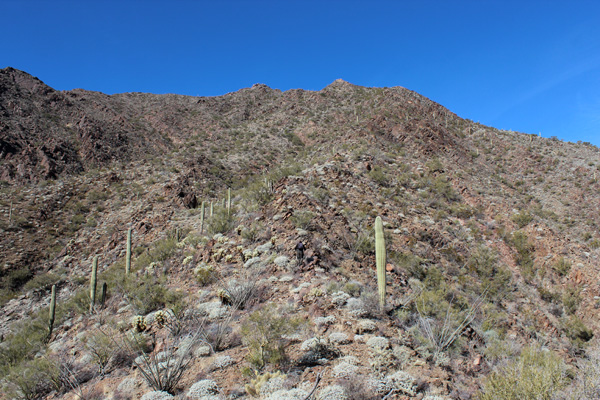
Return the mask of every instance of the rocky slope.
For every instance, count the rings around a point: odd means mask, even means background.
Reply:
[[[261,85],[213,98],[131,93],[110,96],[82,90],[58,92],[25,73],[10,68],[0,71],[0,180],[2,297],[0,354],[6,397],[32,392],[42,398],[139,398],[153,387],[143,375],[168,359],[185,361],[180,380],[167,390],[183,398],[249,398],[253,379],[263,376],[262,398],[306,398],[320,376],[315,394],[320,399],[399,398],[475,398],[492,392],[485,377],[501,376],[534,345],[558,356],[565,380],[552,389],[563,398],[579,390],[580,364],[594,358],[592,337],[600,329],[595,315],[600,291],[597,281],[600,151],[595,147],[499,130],[465,120],[427,99],[404,88],[362,88],[339,80],[317,92],[298,90],[283,92]],[[386,308],[378,307],[372,224],[377,215],[384,219],[388,259]],[[90,313],[87,284],[94,255],[100,257],[99,282],[108,282],[107,302]],[[58,312],[52,334],[48,337],[47,308],[53,283],[58,286]],[[133,273],[124,276],[126,230],[133,230]],[[301,239],[307,247],[305,266],[296,262],[293,247]],[[126,339],[137,328],[147,358]],[[232,208],[224,206],[228,188],[232,188]],[[131,321],[137,315],[145,317],[132,328]],[[162,363],[160,371],[177,369]],[[285,376],[267,377],[279,369]],[[27,386],[19,377],[39,385]],[[157,392],[144,398],[163,398]]]

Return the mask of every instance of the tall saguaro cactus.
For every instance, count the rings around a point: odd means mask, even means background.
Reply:
[[[204,223],[205,215],[205,203],[203,200],[201,204],[200,230],[200,234],[203,234]]]
[[[51,289],[51,298],[49,312],[49,331],[48,336],[49,338],[52,334],[53,328],[55,320],[56,300],[56,285],[53,285]]]
[[[228,188],[227,205],[227,210],[229,216],[231,212],[231,188]]]
[[[91,298],[90,307],[90,312],[93,312],[96,298],[97,278],[97,276],[98,256],[95,256],[93,260],[91,277],[90,282],[90,300]]]
[[[132,238],[132,229],[130,228],[127,233],[127,237],[126,256],[126,274],[129,274],[131,270],[131,258],[132,254],[131,250]]]
[[[385,307],[386,280],[386,251],[384,234],[383,229],[383,224],[381,218],[378,216],[375,221],[375,242],[376,260],[377,274],[378,288],[379,300],[381,308]]]

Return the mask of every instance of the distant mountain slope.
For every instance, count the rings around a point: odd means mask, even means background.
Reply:
[[[207,312],[207,326],[227,337],[215,349],[216,354],[196,357],[178,390],[181,395],[201,376],[216,380],[223,392],[243,396],[243,384],[251,382],[239,366],[248,367],[251,352],[244,329],[252,312],[270,309],[268,304],[286,305],[308,322],[300,340],[286,339],[291,364],[274,362],[265,369],[290,368],[290,376],[308,378],[303,369],[309,362],[311,374],[324,372],[322,385],[345,384],[350,399],[383,398],[390,390],[378,380],[384,376],[421,377],[396,393],[396,398],[474,399],[484,376],[515,359],[521,346],[536,345],[554,352],[571,367],[595,353],[588,351],[591,338],[600,334],[600,150],[587,143],[572,143],[486,127],[453,114],[449,110],[406,88],[362,88],[339,79],[320,91],[291,90],[282,92],[260,84],[218,97],[143,94],[144,93],[105,94],[78,89],[59,93],[28,74],[10,68],[0,71],[0,374],[12,374],[6,381],[12,390],[30,361],[48,349],[48,357],[78,369],[77,382],[87,393],[100,390],[108,397],[139,398],[149,388],[132,372],[130,359],[101,366],[102,373],[89,360],[97,327],[131,332],[129,322],[139,312],[151,320],[149,312],[166,305],[164,299],[179,299],[181,308]],[[372,224],[377,215],[384,220],[387,255],[388,309],[377,310]],[[94,256],[99,256],[100,280],[110,282],[106,312],[89,313],[89,270]],[[442,350],[428,336],[427,328],[448,333],[448,318],[461,320],[467,311],[476,309],[468,326],[453,333],[457,340]],[[232,300],[222,294],[240,289],[229,284],[256,289],[256,297],[243,311],[222,319]],[[58,285],[59,313],[49,347],[44,341],[51,284]],[[357,382],[378,381],[387,391],[374,395],[366,386],[353,386],[335,374],[348,368]],[[333,348],[311,359],[303,349],[309,334]],[[74,388],[60,383],[38,388],[46,399],[59,399]],[[125,237],[133,229],[133,274],[124,276]],[[303,268],[295,262],[294,246],[302,239],[313,264]],[[145,337],[166,332],[164,327],[150,322]],[[218,360],[235,360],[234,364],[215,364]],[[127,396],[114,387],[130,388]],[[162,344],[150,352],[158,357]],[[231,192],[232,209],[225,209]]]

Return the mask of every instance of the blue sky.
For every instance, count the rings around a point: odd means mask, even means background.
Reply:
[[[209,96],[220,95],[260,82],[282,90],[294,88],[319,90],[338,78],[363,86],[402,86],[415,91],[443,105],[460,116],[502,129],[553,136],[570,141],[588,141],[600,146],[600,1],[424,0],[401,1],[253,0],[168,1],[98,0],[0,0],[0,69],[9,66],[26,71],[59,90],[82,88],[106,93],[133,92],[168,93]]]

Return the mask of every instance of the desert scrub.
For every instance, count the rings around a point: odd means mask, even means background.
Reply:
[[[480,295],[485,289],[489,298],[494,299],[503,297],[511,289],[510,285],[512,280],[512,276],[508,268],[498,263],[497,255],[493,250],[485,246],[480,245],[472,252],[466,265],[468,271],[482,281],[472,288]]]
[[[312,228],[313,224],[314,213],[310,211],[306,210],[298,210],[294,212],[291,218],[293,224],[298,228],[305,230],[309,230]]]
[[[561,276],[565,276],[569,274],[571,267],[571,263],[563,257],[560,257],[552,267],[554,271]]]
[[[563,388],[567,383],[565,363],[552,351],[546,351],[530,347],[524,349],[519,357],[491,374],[484,380],[483,389],[478,395],[477,400],[552,400],[554,394]]]
[[[156,241],[150,250],[142,254],[135,260],[134,265],[139,268],[144,268],[148,266],[153,263],[160,263],[165,261],[173,256],[177,250],[177,241],[175,237],[169,237],[164,239]]]
[[[515,261],[520,268],[523,275],[526,280],[531,280],[535,276],[534,261],[533,255],[534,247],[529,240],[528,236],[523,231],[515,231],[508,239],[508,243],[514,247],[517,253],[515,257]]]
[[[298,328],[302,325],[302,320],[298,317],[293,317],[288,313],[283,310],[278,309],[275,303],[268,303],[262,308],[250,314],[246,321],[242,325],[242,339],[244,343],[248,348],[248,354],[247,358],[250,364],[259,371],[268,364],[282,364],[287,358],[285,352],[287,341],[284,336],[297,332]]]
[[[207,229],[209,233],[214,234],[220,233],[223,234],[228,232],[234,228],[234,222],[233,213],[228,212],[227,208],[221,207],[217,207],[214,211],[213,215],[208,218]]]
[[[562,322],[563,329],[565,333],[577,346],[581,347],[583,343],[587,342],[592,339],[594,335],[591,329],[587,327],[581,319],[574,315],[564,318]]]
[[[60,373],[58,365],[44,357],[28,361],[12,368],[4,381],[3,388],[5,393],[10,399],[19,400],[32,400],[44,398],[51,391],[60,389],[61,385]]]
[[[569,287],[563,292],[562,299],[563,307],[566,314],[570,315],[574,314],[577,310],[581,302],[580,289],[576,287]]]
[[[167,279],[163,276],[157,277],[151,275],[139,276],[128,276],[123,282],[120,290],[131,306],[136,314],[145,315],[153,311],[167,307],[176,309],[182,307],[183,297],[183,293],[173,291],[165,285]]]
[[[513,215],[511,219],[519,228],[520,229],[528,225],[533,219],[532,215],[528,212],[526,211],[522,211],[518,213]]]

